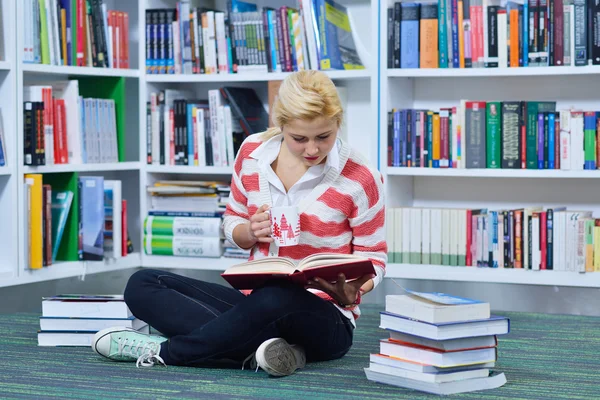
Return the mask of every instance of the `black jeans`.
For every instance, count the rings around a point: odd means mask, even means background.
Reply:
[[[281,281],[271,282],[255,290],[247,296],[232,288],[189,278],[165,271],[145,269],[133,274],[129,280],[124,293],[125,300],[133,314],[169,338],[161,347],[160,355],[167,365],[206,367],[241,367],[243,360],[255,351],[262,342],[271,338],[282,337],[292,344],[299,344],[305,349],[307,361],[324,361],[342,357],[351,348],[353,335],[353,324],[330,302],[322,299],[299,286]]]

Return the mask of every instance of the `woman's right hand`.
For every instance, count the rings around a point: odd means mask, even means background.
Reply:
[[[269,243],[273,242],[273,238],[271,236],[271,226],[270,215],[266,212],[270,207],[267,205],[262,205],[258,209],[254,215],[250,217],[250,222],[248,225],[248,230],[249,236],[253,241],[263,243]]]

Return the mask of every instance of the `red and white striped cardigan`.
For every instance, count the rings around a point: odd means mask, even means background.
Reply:
[[[299,206],[301,231],[298,245],[280,248],[272,243],[259,243],[252,248],[249,260],[274,256],[285,257],[297,263],[303,258],[312,254],[326,252],[361,255],[368,258],[373,262],[377,275],[374,279],[375,286],[380,283],[384,275],[387,258],[387,246],[385,236],[385,203],[382,177],[378,171],[370,169],[364,161],[343,140],[339,149],[340,169],[331,168],[311,193],[300,202]],[[268,180],[261,172],[253,152],[264,142],[259,135],[252,135],[244,141],[235,160],[231,188],[231,193],[224,217],[224,230],[226,238],[233,244],[232,234],[235,227],[249,221],[250,216],[254,215],[259,207],[264,204],[271,206],[271,198]],[[317,291],[317,295],[335,303],[333,299],[325,293]],[[358,306],[351,310],[355,320],[361,314]]]

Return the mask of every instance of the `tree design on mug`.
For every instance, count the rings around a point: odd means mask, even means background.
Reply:
[[[289,228],[290,227],[285,216],[285,214],[282,214],[281,221],[281,236],[280,236],[282,244],[285,241],[288,236]]]
[[[274,218],[273,229],[272,228],[273,236],[276,238],[281,238],[281,231],[279,226],[277,223],[276,218]]]

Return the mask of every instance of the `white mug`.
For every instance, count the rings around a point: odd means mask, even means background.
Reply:
[[[271,223],[271,228],[272,232],[271,236],[274,240],[275,244],[280,247],[294,246],[299,243],[300,229],[300,220],[297,206],[283,206],[281,207],[272,207],[269,211]]]

